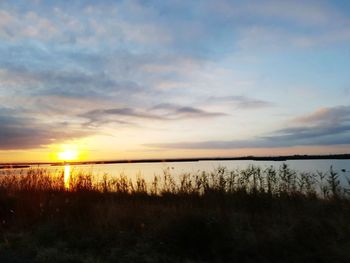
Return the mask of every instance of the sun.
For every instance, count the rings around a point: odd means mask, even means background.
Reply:
[[[61,161],[72,161],[77,160],[79,156],[79,152],[76,147],[72,146],[66,146],[66,145],[62,147],[63,149],[62,151],[58,153],[58,159]]]
[[[62,152],[57,153],[59,154],[58,155],[59,160],[64,161],[71,161],[76,160],[78,156],[78,152],[75,150],[66,150]]]

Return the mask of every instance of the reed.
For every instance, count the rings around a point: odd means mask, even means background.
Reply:
[[[15,170],[9,170],[3,171],[0,175],[0,190],[8,192],[21,192],[28,191],[32,192],[41,191],[68,191],[73,192],[80,191],[96,191],[104,193],[135,194],[143,194],[161,196],[167,194],[179,194],[204,195],[211,192],[215,192],[227,195],[234,194],[238,192],[245,192],[249,194],[263,194],[267,193],[271,196],[278,196],[282,195],[287,196],[297,195],[304,196],[315,196],[326,199],[333,198],[348,198],[350,195],[347,187],[340,184],[340,179],[339,174],[331,166],[328,172],[323,172],[317,171],[316,173],[304,172],[298,172],[291,169],[286,164],[282,164],[278,170],[271,166],[264,169],[251,165],[245,169],[229,171],[224,167],[219,167],[213,171],[209,172],[204,171],[193,174],[185,173],[175,178],[171,173],[169,168],[163,170],[163,176],[155,175],[152,181],[148,182],[139,173],[136,177],[136,180],[131,180],[125,173],[115,176],[111,176],[104,174],[101,179],[97,180],[91,173],[76,172],[72,173],[68,187],[64,182],[64,171],[53,173],[48,170],[42,169],[32,169],[19,171]],[[349,181],[347,177],[344,181]]]

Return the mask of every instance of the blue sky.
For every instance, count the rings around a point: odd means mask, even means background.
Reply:
[[[249,154],[264,155],[304,153],[349,153],[350,128],[350,3],[346,1],[280,1],[274,0],[256,1],[43,1],[0,1],[0,158],[5,161],[18,160],[45,160],[62,145],[77,145],[91,159],[245,155]]]

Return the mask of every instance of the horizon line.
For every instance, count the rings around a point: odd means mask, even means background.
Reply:
[[[182,158],[157,158],[135,159],[127,159],[105,160],[83,161],[73,161],[39,162],[0,162],[0,166],[9,166],[32,165],[64,165],[68,164],[73,165],[101,164],[136,163],[150,163],[173,162],[188,162],[211,161],[249,160],[254,161],[276,161],[299,160],[306,160],[329,159],[350,159],[350,152],[345,154],[332,154],[310,155],[306,154],[304,155],[300,154],[290,155],[282,155],[260,156],[256,156],[252,155],[235,157],[231,156],[221,157],[204,157]]]

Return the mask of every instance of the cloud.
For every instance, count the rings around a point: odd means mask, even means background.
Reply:
[[[214,3],[209,2],[206,7],[212,13],[220,14],[226,22],[233,27],[232,33],[235,37],[232,41],[242,50],[250,50],[279,51],[294,48],[303,48],[328,46],[335,43],[346,43],[350,41],[350,32],[349,28],[350,22],[348,15],[338,6],[340,2],[334,1],[333,2],[312,0],[308,1],[296,0],[286,0],[284,1],[272,0],[261,1],[255,0],[247,2],[243,1],[234,1],[221,0]]]
[[[162,103],[156,105],[150,109],[151,111],[152,112],[160,114],[166,118],[167,119],[172,119],[172,120],[188,118],[207,118],[218,117],[227,115],[226,113],[218,112],[213,112],[205,111],[201,109],[193,107],[187,106],[183,106],[175,104],[169,103]]]
[[[339,107],[335,107],[321,108],[310,114],[296,118],[293,121],[294,123],[299,124],[310,124],[326,125],[331,126],[332,124],[335,126],[340,123],[350,122],[350,106],[337,106]]]
[[[40,80],[41,88],[31,95],[50,96],[74,97],[81,98],[107,98],[113,96],[130,95],[142,91],[138,84],[131,81],[118,81],[103,73],[89,73],[69,71],[70,72],[46,72],[37,76]]]
[[[143,65],[161,63],[158,56],[153,57],[144,53],[135,54],[125,50],[91,50],[77,49],[73,47],[51,46],[43,46],[29,43],[25,45],[20,44],[12,45],[0,44],[0,102],[6,101],[6,107],[16,107],[18,102],[30,112],[34,109],[44,112],[56,108],[61,114],[65,113],[67,117],[80,113],[99,107],[112,108],[120,105],[124,107],[144,106],[153,100],[160,101],[165,92],[156,90],[153,85],[157,80],[157,74],[151,76],[156,80],[149,81],[146,77],[150,74],[143,71]]]
[[[114,108],[112,109],[100,109],[94,110],[84,113],[78,116],[89,120],[87,123],[89,125],[100,125],[103,123],[115,122],[121,124],[132,124],[132,121],[127,121],[124,119],[141,119],[160,120],[164,120],[164,117],[157,115],[148,113],[144,111],[137,110],[130,108]]]
[[[175,81],[179,83],[184,82],[191,73],[191,69],[188,60],[192,66],[198,62],[194,59],[186,59],[180,56],[149,52],[134,52],[122,49],[80,49],[73,46],[47,45],[29,42],[25,44],[0,44],[0,89],[2,93],[9,93],[15,89],[17,96],[56,96],[72,98],[93,99],[104,99],[127,104],[139,105],[144,103],[145,99],[158,101],[162,100],[162,96],[175,96],[186,91],[179,89],[171,91],[158,88],[165,81]],[[168,68],[167,72],[149,72],[151,67],[156,68]],[[178,70],[186,65],[186,70]],[[136,101],[129,101],[132,99],[139,99]]]
[[[17,41],[33,39],[49,42],[58,42],[62,44],[98,45],[100,39],[106,39],[109,43],[113,43],[119,45],[125,42],[142,44],[147,45],[151,44],[164,43],[171,41],[171,35],[154,21],[150,20],[142,23],[133,21],[130,17],[120,15],[120,12],[132,13],[133,11],[131,5],[124,5],[120,3],[109,3],[105,1],[98,3],[89,3],[85,1],[76,1],[74,5],[66,6],[64,2],[51,5],[48,3],[43,3],[38,6],[25,5],[20,8],[10,8],[7,10],[0,10],[0,36],[11,41]],[[147,15],[147,7],[139,5],[140,11],[138,15],[144,16]]]
[[[167,122],[177,125],[176,121],[193,119],[194,126],[203,137],[207,132],[195,125],[198,119],[214,119],[228,115],[220,109],[261,109],[271,107],[274,103],[253,97],[261,92],[260,88],[270,91],[282,83],[295,83],[293,74],[282,74],[270,79],[277,57],[258,54],[255,49],[282,50],[283,60],[289,65],[284,55],[295,55],[287,52],[291,46],[299,48],[330,45],[331,54],[339,51],[337,44],[350,42],[349,19],[333,2],[278,0],[228,1],[224,0],[195,2],[187,1],[90,1],[78,0],[73,3],[45,1],[33,5],[21,0],[0,2],[0,102],[3,107],[15,108],[22,107],[20,111],[1,112],[1,147],[18,147],[21,142],[25,148],[49,144],[53,140],[62,140],[85,135],[83,128],[90,132],[102,133],[108,124],[114,122],[123,125],[139,125],[148,121]],[[347,108],[330,108],[291,120],[290,127],[251,140],[226,142],[214,141],[191,147],[235,147],[291,144],[322,143],[334,141],[331,137],[335,132],[340,143],[347,135]],[[276,94],[270,94],[273,101],[279,101],[283,104],[289,99],[280,95],[276,88]],[[230,119],[231,123],[251,122],[251,114],[243,121],[238,114]],[[330,61],[325,54],[317,53],[317,58],[341,67],[336,59]],[[236,78],[247,80],[250,85],[237,85]],[[243,58],[247,54],[255,59],[247,64]],[[247,96],[220,96],[223,94],[247,94]],[[310,79],[298,78],[298,82],[304,82]],[[68,120],[64,130],[61,123]],[[334,74],[342,79],[342,72]],[[163,136],[171,136],[169,129]],[[316,57],[307,57],[307,62]],[[320,80],[314,80],[315,87]],[[339,128],[332,131],[332,126]],[[208,101],[204,100],[214,94]],[[284,112],[291,109],[280,109]]]
[[[223,149],[246,148],[263,148],[286,147],[309,145],[345,145],[350,144],[350,115],[348,114],[350,111],[350,106],[339,106],[332,108],[320,109],[313,113],[298,118],[293,121],[296,123],[302,123],[304,126],[296,126],[277,130],[266,136],[260,136],[252,139],[244,140],[216,141],[185,142],[173,143],[163,143],[151,144],[145,145],[150,147],[172,149]]]
[[[306,31],[307,32],[292,30],[287,27],[283,27],[276,25],[262,25],[259,24],[255,25],[244,25],[237,30],[239,37],[236,43],[239,48],[246,51],[248,50],[268,51],[276,52],[277,51],[282,51],[290,49],[300,49],[316,47],[322,47],[329,46],[333,44],[346,43],[350,42],[350,31],[348,26],[334,29],[328,31],[324,29],[316,30],[311,33]]]
[[[221,103],[227,103],[231,104],[240,109],[257,109],[269,107],[273,106],[274,104],[268,101],[253,98],[244,96],[235,96],[217,97],[213,96],[207,99],[208,102]]]
[[[11,13],[5,10],[0,10],[0,35],[4,38],[11,39],[15,39],[19,37],[26,38],[46,39],[49,37],[51,38],[57,36],[59,33],[59,29],[48,19],[35,13],[30,11],[23,14]]]
[[[85,137],[90,135],[93,133],[87,129],[83,130],[66,123],[57,123],[53,124],[40,122],[36,119],[23,117],[19,111],[11,109],[1,108],[0,111],[0,150],[9,150],[26,149],[39,148],[49,144],[62,142],[68,140]]]
[[[44,96],[51,95],[67,97],[90,97],[101,95],[99,92],[98,87],[103,87],[103,89],[109,89],[112,87],[118,87],[116,82],[108,78],[108,76],[101,74],[89,74],[81,72],[67,71],[37,71],[37,72],[25,69],[18,69],[5,72],[6,73],[8,81],[5,79],[1,81],[7,83],[12,79],[14,84],[18,84],[22,85],[25,83],[27,87],[29,86],[33,87],[28,93],[28,95],[42,95]]]
[[[240,11],[254,15],[262,17],[274,18],[283,21],[289,21],[293,23],[308,26],[324,26],[330,23],[335,23],[334,19],[338,22],[343,19],[341,13],[336,11],[335,9],[323,2],[311,0],[306,2],[301,0],[287,0],[283,1],[273,0],[268,0],[263,2],[261,1],[253,1],[246,5],[242,6]]]
[[[219,112],[210,112],[197,108],[186,106],[180,106],[180,105],[164,103],[156,105],[148,109],[138,109],[123,107],[119,108],[105,109],[99,109],[90,111],[79,115],[79,116],[88,120],[87,125],[99,125],[103,123],[114,122],[122,124],[132,124],[141,120],[173,121],[184,119],[209,118],[213,118],[222,116],[226,116],[227,114]]]
[[[338,145],[348,145],[350,141],[350,126],[346,126],[338,129],[325,129],[321,131],[318,129],[312,129],[304,130],[300,129],[291,131],[285,134],[268,136],[249,140],[215,141],[188,142],[170,143],[166,143],[144,144],[148,147],[167,149],[227,149],[260,148],[272,148],[302,146],[315,146]]]

